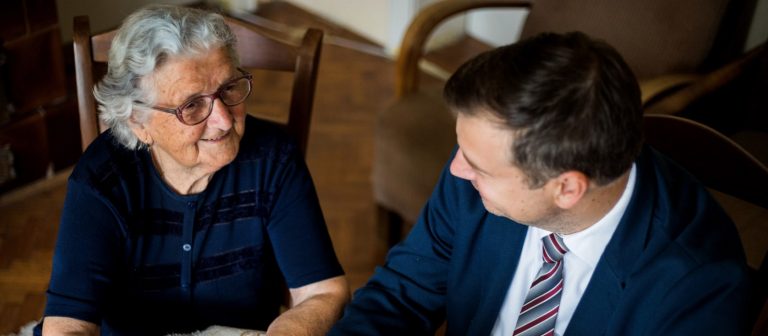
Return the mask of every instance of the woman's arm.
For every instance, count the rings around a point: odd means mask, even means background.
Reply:
[[[92,335],[99,335],[100,329],[96,324],[72,318],[53,316],[44,317],[43,329],[42,333],[44,336],[53,335],[75,335],[79,336]]]
[[[94,186],[83,182],[75,177],[70,177],[68,184],[55,248],[44,316],[43,335],[100,335],[99,323],[102,319],[102,312],[100,307],[106,304],[106,299],[112,285],[112,280],[118,272],[123,238],[118,222],[115,209],[107,198],[97,192]]]
[[[300,336],[305,335],[325,335],[339,318],[345,305],[350,299],[349,288],[345,276],[338,276],[332,278],[316,282],[297,288],[290,289],[291,299],[291,308],[274,320],[267,330],[267,335],[273,336],[282,335]]]

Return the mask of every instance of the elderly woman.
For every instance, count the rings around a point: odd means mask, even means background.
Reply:
[[[311,178],[297,147],[274,127],[247,116],[244,103],[251,92],[251,75],[238,66],[235,37],[220,15],[183,7],[149,6],[128,17],[113,40],[106,77],[94,88],[102,119],[110,128],[91,144],[70,177],[56,248],[42,329],[43,334],[126,334],[147,335],[189,332],[219,325],[290,335],[324,334],[338,317],[349,296],[348,287],[332,247]],[[279,315],[280,306],[285,297],[283,283],[290,289],[290,309]]]

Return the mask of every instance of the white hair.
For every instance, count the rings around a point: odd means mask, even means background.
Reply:
[[[130,150],[145,146],[131,130],[131,120],[140,123],[146,121],[149,111],[136,102],[152,105],[155,99],[154,89],[149,81],[141,80],[151,75],[163,65],[168,58],[198,55],[219,48],[225,48],[234,64],[238,65],[236,49],[236,38],[221,15],[193,8],[165,5],[150,5],[139,10],[127,17],[117,32],[112,42],[109,54],[107,75],[94,87],[94,95],[99,104],[100,118],[110,129],[116,140]]]

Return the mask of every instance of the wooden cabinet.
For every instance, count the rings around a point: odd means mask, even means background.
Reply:
[[[0,95],[13,105],[11,110],[0,104],[0,148],[9,147],[13,155],[16,178],[9,182],[0,184],[0,192],[43,177],[53,168],[58,168],[54,160],[61,152],[72,153],[72,148],[59,148],[59,142],[70,136],[79,139],[79,134],[76,107],[67,97],[67,78],[64,65],[62,45],[55,0],[1,0],[0,5],[0,38],[5,55],[5,60],[0,77]]]
[[[13,157],[13,168],[15,177],[7,181],[0,185],[0,192],[6,191],[44,177],[51,168],[48,150],[48,145],[47,130],[44,112],[28,113],[8,123],[0,129],[0,145],[9,146]]]
[[[14,105],[19,113],[28,112],[40,106],[64,99],[66,95],[66,84],[62,54],[60,30],[57,20],[55,0],[2,0],[0,4],[0,37],[5,41],[3,45],[7,52],[6,68],[8,72],[10,96]]]

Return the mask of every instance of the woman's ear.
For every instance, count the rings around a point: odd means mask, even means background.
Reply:
[[[132,131],[139,141],[149,146],[153,145],[153,140],[150,134],[143,124],[137,122],[132,117],[130,121],[130,126]]]
[[[556,184],[555,188],[554,201],[557,206],[562,209],[569,209],[575,206],[583,197],[589,187],[589,178],[581,172],[575,171],[566,171],[554,179]]]

